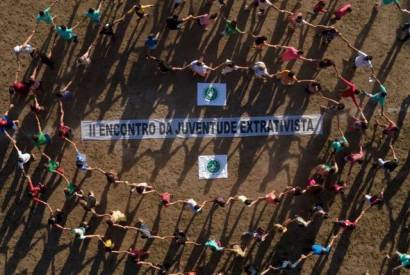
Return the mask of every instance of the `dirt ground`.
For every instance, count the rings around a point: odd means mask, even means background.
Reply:
[[[75,131],[75,142],[88,156],[90,165],[118,171],[121,178],[138,182],[147,181],[161,192],[170,191],[176,200],[194,197],[197,201],[238,194],[254,197],[292,185],[303,186],[313,167],[329,157],[328,139],[335,135],[336,117],[325,115],[323,135],[315,136],[181,139],[80,142],[80,120],[250,116],[292,114],[320,114],[318,97],[307,97],[300,86],[280,90],[271,82],[263,83],[244,73],[235,72],[230,75],[211,74],[207,81],[222,81],[228,84],[228,106],[221,108],[196,106],[196,80],[188,72],[157,74],[154,65],[145,62],[144,40],[150,32],[161,32],[160,46],[152,54],[160,56],[176,66],[182,66],[204,54],[206,64],[216,65],[229,58],[240,64],[249,64],[257,60],[265,61],[270,71],[274,72],[286,66],[278,62],[278,51],[266,48],[258,57],[252,47],[252,38],[248,35],[220,38],[221,18],[205,33],[193,21],[180,33],[165,31],[164,20],[170,13],[172,0],[147,1],[142,3],[156,3],[149,18],[137,22],[135,15],[116,26],[117,39],[112,42],[106,38],[99,39],[92,55],[92,64],[85,70],[74,69],[75,59],[86,50],[96,34],[96,27],[87,21],[78,28],[79,42],[75,44],[57,40],[52,52],[56,65],[53,71],[42,67],[43,91],[39,98],[48,110],[41,115],[41,124],[51,133],[58,122],[58,102],[51,93],[73,78],[75,97],[65,105],[67,122]],[[96,173],[84,173],[75,169],[75,150],[56,137],[45,150],[49,155],[60,160],[68,177],[86,191],[94,190],[101,203],[98,213],[117,209],[126,213],[129,224],[135,224],[140,217],[161,235],[170,235],[178,228],[186,230],[191,239],[202,242],[212,237],[231,244],[239,243],[242,232],[261,226],[267,228],[295,214],[307,217],[311,206],[320,201],[324,203],[332,219],[316,221],[305,230],[293,224],[285,235],[273,234],[261,245],[250,244],[248,257],[241,259],[227,253],[214,253],[201,247],[177,248],[168,241],[145,241],[132,231],[110,230],[101,219],[93,218],[72,201],[66,201],[63,193],[64,181],[44,169],[44,158],[33,161],[28,170],[33,179],[47,184],[48,192],[44,197],[54,208],[61,207],[69,214],[65,226],[74,227],[84,220],[91,224],[90,234],[104,234],[113,238],[116,249],[145,248],[151,250],[149,260],[156,264],[171,263],[173,272],[195,270],[200,274],[223,272],[227,274],[242,274],[243,266],[251,263],[262,269],[285,258],[295,261],[313,242],[326,243],[336,229],[330,221],[334,218],[355,218],[364,207],[363,194],[370,192],[376,193],[386,186],[384,207],[370,209],[354,231],[344,233],[337,241],[329,256],[310,258],[293,274],[387,274],[397,262],[384,260],[384,255],[396,251],[406,252],[409,246],[410,168],[408,108],[410,101],[408,88],[410,84],[410,43],[396,43],[396,28],[407,20],[393,6],[385,7],[377,14],[372,12],[373,0],[353,0],[353,13],[335,25],[356,47],[373,56],[376,73],[388,90],[387,110],[402,129],[394,144],[401,164],[389,177],[371,167],[374,160],[387,154],[388,144],[373,132],[374,117],[380,112],[367,98],[360,97],[367,117],[374,116],[365,139],[366,159],[362,165],[354,168],[352,186],[341,196],[327,191],[322,194],[288,198],[275,208],[261,203],[252,208],[244,208],[238,203],[226,208],[207,209],[197,216],[179,206],[160,208],[156,195],[138,196],[123,185],[107,185],[104,177]],[[0,206],[0,273],[8,274],[151,274],[152,270],[139,269],[123,254],[119,256],[106,254],[95,239],[83,241],[75,240],[71,234],[47,228],[48,210],[41,206],[33,206],[26,194],[26,182],[16,163],[17,155],[4,135],[1,139]],[[371,91],[374,87],[368,80],[368,72],[362,69],[353,70],[351,63],[354,53],[338,38],[327,48],[320,47],[319,39],[311,29],[287,35],[285,17],[272,10],[259,20],[254,11],[244,12],[245,0],[229,0],[222,13],[229,18],[238,18],[238,26],[250,33],[264,33],[272,42],[299,46],[311,58],[331,57],[345,76],[352,77],[361,89]],[[13,80],[17,65],[11,49],[26,39],[33,27],[35,13],[48,5],[50,1],[5,0],[0,2],[2,38],[0,42],[2,65],[0,69],[2,93],[1,110],[6,111],[9,102],[7,88]],[[228,154],[229,179],[198,181],[197,157],[202,154]],[[28,137],[36,131],[33,117],[29,109],[29,98],[17,98],[11,116],[20,120],[22,129],[18,134],[18,143],[23,151],[31,150],[41,156]],[[96,1],[73,1],[60,2],[52,10],[58,24],[73,25],[82,18],[88,8],[97,6]],[[205,5],[205,1],[187,0],[179,14],[184,15],[218,11],[219,4]],[[106,0],[103,9],[103,21],[108,22],[120,17],[135,1],[125,1],[121,6]],[[323,70],[318,76],[328,97],[339,98],[334,91],[342,87],[331,70]],[[42,24],[31,43],[39,48],[49,51],[54,39],[53,31]],[[318,73],[310,63],[286,65],[295,70],[299,79],[308,79]],[[275,1],[281,8],[291,10],[297,1]],[[23,58],[23,71],[27,77],[33,69],[28,58]],[[342,115],[342,128],[346,128],[347,117],[355,111],[350,102],[347,112]],[[313,23],[325,24],[330,17],[326,14],[313,19]],[[354,141],[351,151],[357,150],[358,134],[348,134],[348,139]],[[330,12],[344,2],[328,0]],[[302,11],[308,11],[314,1],[303,1]],[[346,178],[347,169],[342,169],[340,177]],[[410,1],[401,1],[409,8]]]

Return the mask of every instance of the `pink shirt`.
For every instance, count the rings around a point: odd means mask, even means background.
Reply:
[[[296,60],[300,58],[300,56],[297,49],[293,47],[291,47],[287,49],[282,53],[281,57],[282,61],[287,61]]]
[[[340,19],[341,18],[347,14],[348,13],[348,9],[352,7],[352,5],[348,3],[349,4],[345,4],[340,7],[340,8],[335,11],[335,14],[336,18]]]
[[[210,23],[210,18],[208,14],[205,14],[199,17],[199,23],[200,25],[205,27],[209,25],[211,22]]]

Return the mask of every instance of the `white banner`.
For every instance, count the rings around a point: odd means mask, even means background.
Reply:
[[[204,155],[198,157],[198,165],[199,179],[209,179],[224,178],[228,178],[228,174],[227,155]]]
[[[106,140],[129,139],[153,139],[176,138],[207,137],[240,137],[259,136],[282,135],[314,135],[321,134],[322,128],[322,120],[320,115],[305,115],[301,116],[274,116],[252,117],[212,118],[165,119],[139,120],[118,120],[84,121],[81,122],[81,136],[83,140]]]
[[[224,83],[197,83],[197,105],[200,106],[225,106],[226,104],[226,84]]]

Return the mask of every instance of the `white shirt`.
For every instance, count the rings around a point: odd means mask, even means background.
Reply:
[[[230,66],[226,66],[222,69],[221,73],[224,75],[231,72],[238,70],[240,68],[236,65],[232,66],[234,67]]]
[[[269,0],[264,1],[266,2],[261,2],[261,0],[258,0],[258,4],[259,8],[265,10],[269,5],[273,5],[272,4]]]
[[[17,151],[18,155],[18,166],[22,169],[24,169],[24,164],[28,163],[30,161],[31,157],[32,156],[28,153],[22,153],[21,151]]]
[[[18,45],[13,48],[14,53],[17,55],[21,53],[26,54],[31,54],[34,50],[34,49],[30,44],[26,44],[24,45]]]
[[[262,78],[268,75],[270,75],[269,74],[266,67],[265,63],[259,61],[254,64],[253,69],[257,77]]]
[[[187,203],[193,212],[197,212],[199,211],[194,208],[198,205],[197,202],[193,199],[188,199],[186,203]]]
[[[368,55],[365,53],[359,50],[358,55],[355,59],[355,66],[358,67],[363,67],[372,68],[372,65],[371,60],[365,60],[365,59]]]
[[[202,76],[206,75],[207,71],[211,68],[209,67],[203,63],[202,63],[199,65],[197,64],[198,60],[195,60],[190,63],[190,68],[196,73]]]

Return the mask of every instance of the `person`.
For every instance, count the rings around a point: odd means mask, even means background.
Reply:
[[[302,254],[300,259],[306,259],[314,255],[320,256],[325,255],[329,255],[329,254],[334,243],[334,242],[338,236],[339,235],[333,235],[328,245],[326,246],[321,245],[316,243],[311,246],[311,251],[306,255],[304,255]]]
[[[197,60],[195,60],[185,66],[181,68],[173,68],[176,70],[183,70],[190,69],[193,73],[194,77],[196,75],[198,75],[204,78],[208,76],[211,71],[214,71],[219,68],[219,66],[214,68],[207,66],[203,61],[203,57],[202,57]]]
[[[320,0],[314,5],[312,10],[314,15],[318,15],[320,13],[326,13],[327,11],[327,9],[325,9],[326,5],[325,1],[324,0]]]
[[[322,38],[322,45],[325,46],[329,45],[334,39],[340,35],[339,31],[337,29],[333,28],[334,29],[325,29],[320,31],[322,32],[319,33]]]
[[[154,50],[156,49],[158,45],[159,35],[161,33],[157,32],[156,34],[152,33],[148,35],[147,39],[145,41],[145,46],[150,50]]]
[[[255,200],[253,201],[246,196],[242,195],[236,195],[238,196],[229,197],[227,200],[225,205],[230,205],[228,204],[235,201],[239,201],[243,203],[248,207],[254,206],[253,205],[259,201]]]
[[[252,67],[252,69],[254,73],[256,78],[261,79],[267,80],[265,79],[267,78],[271,78],[275,75],[269,73],[268,71],[265,63],[261,61],[256,61]]]
[[[166,207],[167,207],[176,203],[177,202],[171,202],[171,194],[167,192],[165,192],[160,194],[159,195],[160,201],[160,205]]]
[[[91,192],[88,192],[87,196],[81,194],[79,197],[80,199],[80,205],[87,211],[95,210],[95,207],[99,205],[99,204],[93,191],[89,191]]]
[[[295,220],[291,218],[287,218],[283,223],[279,224],[280,223],[273,224],[273,230],[278,232],[282,234],[286,233],[288,230],[288,225],[292,223]]]
[[[43,22],[48,25],[54,25],[54,18],[55,20],[56,16],[53,17],[50,11],[51,11],[51,9],[58,1],[59,0],[54,0],[50,5],[50,6],[43,10],[39,11],[37,16],[36,17],[36,23],[38,24],[41,22]]]
[[[122,16],[122,17],[115,20],[110,23],[107,23],[103,24],[99,32],[100,34],[105,35],[110,37],[113,42],[115,39],[115,33],[113,27],[117,24],[125,20],[126,15]]]
[[[66,100],[72,98],[73,94],[69,89],[73,82],[73,80],[70,80],[68,83],[61,88],[60,87],[59,91],[54,93],[60,100]]]
[[[284,194],[288,195],[289,194],[296,197],[302,195],[306,193],[306,190],[299,186],[287,186],[284,191]]]
[[[257,15],[262,16],[266,13],[265,12],[268,8],[273,6],[273,4],[268,0],[251,0],[253,1],[252,5],[245,5],[245,10],[249,10],[251,6],[252,6],[259,9],[259,10],[257,13]]]
[[[295,75],[295,73],[289,70],[285,69],[285,70],[280,71],[274,75],[274,76],[278,82],[285,86],[290,86],[298,82],[298,80]]]
[[[172,236],[165,236],[162,238],[167,239],[172,239],[178,245],[192,244],[196,246],[200,246],[201,244],[198,243],[193,241],[189,241],[189,239],[184,231],[178,230],[176,230]]]
[[[381,168],[383,168],[386,172],[390,173],[394,171],[398,166],[399,165],[399,161],[395,152],[394,148],[392,144],[389,145],[391,152],[392,150],[393,158],[392,160],[383,160],[382,158],[378,158],[377,161],[377,165]]]
[[[224,251],[225,251],[234,253],[236,257],[237,256],[243,258],[245,258],[247,252],[247,248],[245,247],[244,249],[241,245],[237,244],[233,244],[231,248],[226,248],[225,246]]]
[[[322,99],[328,102],[327,106],[323,105],[320,105],[321,110],[328,111],[334,111],[336,112],[341,111],[345,109],[345,104],[339,101],[337,101],[333,99],[326,97],[322,95],[321,94],[321,99]]]
[[[297,60],[307,61],[312,62],[317,62],[318,60],[306,58],[302,55],[304,54],[303,50],[296,49],[295,47],[290,46],[274,45],[275,48],[279,48],[286,49],[282,52],[281,57],[282,62]]]
[[[249,70],[249,67],[245,66],[240,66],[235,64],[232,60],[228,59],[226,59],[226,61],[219,66],[217,67],[222,67],[221,74],[224,75],[225,75],[234,71],[241,70]]]
[[[322,87],[320,83],[320,82],[315,79],[311,79],[311,80],[306,79],[304,80],[298,80],[297,83],[300,84],[307,84],[304,89],[309,95],[313,95],[321,92],[322,91]]]
[[[291,261],[287,260],[285,260],[281,261],[280,265],[275,267],[271,265],[269,265],[267,269],[261,272],[261,275],[267,274],[268,272],[272,270],[275,271],[283,271],[296,269],[301,262],[308,257],[304,255],[302,255],[296,262],[292,263]]]
[[[137,226],[138,227],[129,226],[125,226],[126,229],[132,229],[137,231],[141,233],[141,238],[144,239],[158,239],[165,240],[166,238],[154,234],[150,229],[148,225],[144,223],[142,219],[138,219]]]
[[[345,157],[344,159],[345,161],[350,163],[350,167],[349,170],[348,175],[350,175],[352,171],[352,169],[355,163],[363,164],[361,163],[363,162],[365,157],[365,153],[363,149],[363,145],[361,141],[359,152],[352,153],[346,156]]]
[[[266,42],[269,39],[264,35],[257,35],[251,34],[251,35],[254,39],[254,45],[253,47],[258,50],[262,50],[264,46],[275,48],[276,48],[276,45],[270,44]]]
[[[399,27],[398,31],[397,38],[399,41],[403,42],[409,39],[410,37],[410,24],[409,22]]]
[[[128,186],[131,187],[130,191],[131,193],[136,192],[139,194],[143,195],[156,192],[156,191],[153,186],[148,185],[146,182],[138,183],[131,183],[128,181],[117,181],[117,183],[124,183]]]
[[[100,24],[101,16],[101,11],[103,4],[104,1],[100,1],[97,9],[91,8],[90,7],[85,15],[87,19],[88,18],[89,18],[91,22],[96,24],[98,25]]]
[[[360,94],[360,90],[358,90],[356,85],[343,77],[341,75],[336,67],[334,67],[334,69],[338,77],[338,78],[348,87],[341,92],[341,96],[344,98],[351,98],[353,102],[357,108],[360,108],[355,96],[356,95]]]
[[[5,135],[7,136],[9,140],[13,143],[13,145],[17,152],[18,157],[17,162],[19,168],[23,170],[24,170],[24,165],[30,162],[32,159],[35,160],[35,156],[29,153],[23,153],[19,148],[15,139],[10,136],[6,130],[4,130]]]
[[[40,90],[41,88],[41,81],[37,80],[37,72],[38,67],[35,67],[32,74],[30,76],[28,80],[25,80],[19,81],[19,74],[21,71],[21,66],[19,62],[18,64],[18,68],[15,75],[15,79],[13,83],[9,86],[9,91],[10,97],[15,94],[18,94],[23,96],[27,96],[30,92],[34,93]]]
[[[335,154],[332,154],[332,155],[329,161],[321,164],[317,165],[314,170],[314,177],[317,176],[323,179],[331,175],[337,174],[337,173],[339,170],[339,168],[335,159]]]
[[[121,222],[126,222],[126,215],[120,211],[118,210],[110,211],[109,213],[103,214],[98,214],[95,210],[91,209],[91,211],[96,217],[105,218],[109,218],[105,220],[107,224],[112,226],[113,225],[118,224]]]
[[[368,123],[369,123],[361,108],[359,108],[358,111],[358,115],[350,117],[349,128],[350,131],[360,131],[365,132],[365,131],[368,127]]]
[[[149,16],[150,13],[146,12],[146,8],[147,9],[155,6],[153,5],[147,5],[135,4],[131,9],[126,12],[126,14],[134,13],[137,15],[138,19],[139,20],[144,18],[145,17]]]
[[[60,122],[58,126],[57,127],[57,134],[60,138],[64,140],[67,139],[72,139],[73,135],[71,127],[67,126],[64,122],[64,112],[63,105],[62,101],[59,101],[60,113]]]
[[[379,86],[378,90],[372,93],[364,92],[365,95],[369,97],[371,101],[375,102],[380,105],[381,110],[381,114],[385,113],[384,112],[384,108],[387,95],[387,90],[383,84],[376,78],[374,78]]]
[[[364,210],[366,211],[370,209],[372,207],[376,205],[380,205],[384,203],[384,187],[380,193],[375,195],[369,194],[365,194],[364,196],[365,200],[369,203],[369,206]]]
[[[335,28],[333,26],[319,25],[315,25],[310,23],[304,19],[303,14],[303,13],[297,10],[292,12],[285,10],[283,10],[279,11],[288,14],[287,20],[289,23],[289,31],[292,32],[299,28],[303,26],[306,26],[317,29],[326,29],[324,30],[333,29]]]
[[[205,31],[209,29],[212,24],[216,21],[218,17],[218,13],[209,14],[207,13],[205,14],[204,14],[196,16],[192,16],[191,18],[192,20],[196,20],[197,22]]]
[[[377,119],[376,120],[375,127],[381,126],[383,129],[382,134],[388,136],[386,137],[392,138],[396,136],[398,134],[399,130],[399,129],[396,123],[392,120],[384,113],[381,116],[381,118],[384,118],[387,122],[387,124],[384,124]]]
[[[117,173],[116,172],[112,170],[108,171],[106,171],[100,168],[92,168],[92,170],[94,170],[104,175],[106,178],[108,184],[115,184],[123,182],[124,181],[120,181],[120,180]]]
[[[91,44],[88,48],[86,52],[77,59],[76,62],[77,65],[86,67],[91,64],[91,51],[94,47],[95,45],[96,44],[92,43]]]
[[[79,26],[80,22],[77,23],[77,24],[70,28],[64,25],[57,26],[55,27],[55,31],[60,38],[64,40],[69,41],[77,42],[78,40],[77,34],[73,31]]]
[[[348,14],[352,12],[352,4],[348,3],[344,4],[337,9],[336,10],[333,15],[332,18],[332,19],[336,20],[340,20],[341,19]]]
[[[26,173],[24,169],[23,170],[22,169],[24,175],[26,179],[28,184],[27,187],[28,194],[32,199],[35,203],[40,203],[45,205],[50,209],[51,207],[45,202],[40,199],[40,194],[41,194],[45,193],[46,189],[47,189],[45,185],[40,183],[36,184],[33,183],[31,177],[27,174]]]
[[[47,164],[45,164],[45,168],[46,167],[48,172],[52,173],[56,173],[60,175],[62,175],[64,174],[64,170],[61,166],[60,168],[60,163],[54,160],[49,156],[46,153],[42,152],[42,156],[44,156],[47,160]]]
[[[71,231],[71,228],[69,228],[62,226],[63,221],[64,223],[64,218],[65,214],[64,213],[61,209],[58,208],[54,211],[52,211],[50,216],[48,220],[48,225],[58,228],[64,231],[64,230]]]
[[[35,48],[30,44],[29,44],[31,40],[36,32],[36,29],[33,29],[31,33],[25,41],[20,45],[15,46],[13,49],[13,51],[16,56],[18,64],[20,64],[20,55],[24,55],[22,54],[28,55],[32,54],[35,50],[37,48]]]
[[[35,48],[30,54],[31,58],[36,62],[37,62],[37,60],[42,64],[46,65],[50,70],[53,70],[55,65],[55,63],[53,59],[52,58],[52,50],[51,48],[47,54],[39,49]]]
[[[203,208],[209,201],[203,201],[202,204],[199,204],[192,198],[184,200],[178,200],[174,202],[169,204],[182,203],[187,206],[188,206],[191,211],[196,214],[201,212]]]
[[[226,18],[223,18],[224,22],[225,20],[225,25],[224,29],[221,33],[222,36],[229,37],[233,35],[239,33],[239,34],[243,34],[247,33],[243,31],[237,27],[237,21],[235,20],[230,20]]]
[[[43,132],[40,122],[40,121],[36,114],[34,114],[38,131],[38,134],[36,134],[32,136],[32,140],[34,141],[36,147],[39,148],[43,145],[47,145],[51,143],[51,138],[49,134]]]
[[[396,255],[398,256],[400,263],[401,264],[397,266],[392,269],[392,272],[396,271],[402,268],[410,269],[410,254],[402,253],[398,251],[396,251],[395,254]],[[388,255],[385,256],[389,259],[390,259],[390,256]]]
[[[84,171],[90,171],[95,169],[91,167],[88,164],[86,155],[80,152],[78,148],[74,142],[67,138],[65,138],[65,141],[69,142],[74,148],[76,152],[76,160],[75,164],[78,169]]]
[[[265,241],[267,237],[269,234],[269,232],[265,231],[263,228],[259,227],[252,231],[249,231],[245,232],[241,235],[244,236],[242,237],[249,236],[253,238],[259,243]]]
[[[209,247],[212,251],[217,252],[224,250],[224,247],[223,247],[221,242],[218,240],[212,239],[210,239],[204,243],[205,247]]]
[[[349,143],[343,132],[340,127],[338,123],[338,130],[341,136],[332,140],[331,141],[330,145],[332,152],[332,154],[336,154],[342,152],[345,148],[349,147]],[[338,117],[338,121],[339,123],[339,115]]]
[[[372,65],[373,56],[369,55],[353,46],[343,35],[339,33],[340,38],[345,41],[349,48],[350,48],[357,53],[357,55],[354,59],[354,62],[353,67],[356,68],[367,68],[371,69],[372,73],[373,74],[374,74],[373,63]]]
[[[79,239],[80,240],[84,240],[88,238],[100,237],[98,236],[100,235],[86,235],[86,233],[90,227],[87,222],[81,222],[79,226],[70,230],[72,234],[74,237]]]
[[[170,30],[182,30],[185,23],[192,19],[192,16],[190,15],[184,18],[180,19],[179,20],[179,16],[175,14],[171,16],[166,19],[166,27]]]
[[[264,196],[260,197],[259,197],[253,202],[256,203],[262,200],[266,200],[264,201],[268,204],[275,205],[281,202],[285,194],[282,192],[279,194],[278,195],[274,189],[273,191],[272,191]]]
[[[9,114],[10,110],[15,106],[12,104],[9,105],[9,110],[6,111],[0,118],[0,133],[3,132],[10,130],[17,130],[17,128],[19,124],[19,120],[11,120]]]
[[[344,230],[350,229],[351,230],[355,229],[357,227],[358,223],[363,216],[364,216],[365,212],[364,209],[356,219],[352,221],[347,219],[345,220],[335,219],[334,223],[341,226],[343,229]]]
[[[113,241],[109,238],[104,237],[100,235],[98,235],[96,236],[98,240],[102,242],[104,249],[105,252],[112,252],[114,248],[115,245]]]
[[[111,253],[117,254],[121,254],[123,253],[128,254],[133,261],[137,263],[148,258],[149,254],[148,250],[140,249],[129,248],[128,250],[112,250]]]
[[[176,70],[179,68],[174,67],[165,61],[156,57],[149,55],[147,55],[145,56],[146,60],[147,60],[155,62],[157,64],[157,68],[159,72],[164,73],[171,72]]]

